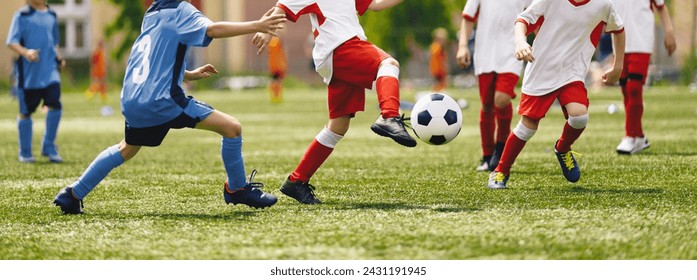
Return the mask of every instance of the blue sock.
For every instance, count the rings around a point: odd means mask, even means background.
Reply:
[[[221,152],[228,179],[229,189],[233,190],[245,187],[246,183],[246,177],[242,155],[242,136],[234,138],[223,138]]]
[[[23,119],[18,118],[18,124],[17,124],[19,135],[19,145],[20,155],[23,157],[32,157],[32,134],[33,122],[31,118],[27,118]]]
[[[42,154],[47,155],[52,155],[57,153],[57,150],[55,146],[55,141],[57,133],[58,126],[61,118],[62,113],[62,109],[50,109],[47,114],[46,119],[46,129],[43,140],[42,145]]]
[[[73,193],[77,198],[82,199],[99,183],[108,175],[111,170],[121,165],[125,161],[120,153],[118,145],[114,145],[102,151],[88,167],[77,181],[73,183]]]

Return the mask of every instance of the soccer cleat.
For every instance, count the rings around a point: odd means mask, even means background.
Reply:
[[[570,151],[562,153],[558,152],[555,147],[555,153],[560,165],[562,172],[564,176],[568,181],[573,183],[579,181],[581,174],[580,168],[577,163],[574,157],[574,154],[579,154],[573,151]]]
[[[650,147],[650,145],[648,140],[645,136],[643,137],[636,137],[635,140],[635,144],[634,153],[640,152]]]
[[[321,204],[322,202],[315,197],[314,191],[315,187],[308,183],[304,183],[299,181],[295,182],[287,178],[282,185],[280,189],[281,192],[286,195],[297,200],[299,202],[305,204]]]
[[[229,192],[228,191],[229,187],[227,179],[224,185],[224,189],[223,194],[225,203],[228,204],[232,203],[233,205],[240,204],[248,205],[253,208],[264,208],[272,206],[277,202],[277,198],[274,195],[262,192],[259,188],[263,187],[263,184],[259,182],[252,182],[257,170],[253,170],[250,176],[249,180],[243,188]]]
[[[55,205],[60,207],[63,214],[83,214],[83,204],[82,200],[78,199],[73,196],[73,187],[69,186],[62,189],[55,197],[53,202]]]
[[[410,136],[405,127],[403,117],[399,116],[389,118],[385,119],[380,116],[379,115],[377,119],[371,126],[371,130],[377,134],[381,136],[388,137],[392,139],[396,142],[404,146],[409,147],[415,147],[417,144],[415,140]]]
[[[56,152],[57,153],[53,154],[42,153],[42,156],[44,156],[48,158],[50,162],[55,163],[62,163],[63,161],[62,157]]]
[[[616,150],[618,154],[624,154],[628,155],[633,153],[634,148],[635,144],[635,138],[633,137],[626,136],[624,137],[623,137],[620,143],[617,147]]]
[[[496,146],[489,162],[489,171],[494,171],[496,168],[501,158],[501,156],[503,152],[505,143],[498,142],[497,144],[496,142]]]
[[[24,157],[26,156],[19,155],[18,158],[19,162],[24,163],[33,163],[35,162],[35,158],[32,156]]]
[[[476,167],[476,171],[480,172],[487,171],[491,171],[489,167],[489,164],[491,156],[484,156],[481,161],[480,165]]]
[[[505,189],[507,188],[506,184],[510,176],[503,173],[494,171],[490,173],[490,174],[487,187],[491,189]]]

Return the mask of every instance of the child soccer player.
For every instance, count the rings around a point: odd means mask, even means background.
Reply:
[[[577,182],[580,178],[581,173],[570,146],[579,138],[589,119],[588,110],[589,102],[586,89],[583,82],[588,70],[591,59],[603,29],[612,34],[615,57],[612,68],[603,74],[603,82],[611,84],[618,80],[622,71],[625,39],[622,20],[617,14],[611,0],[534,0],[530,6],[518,16],[515,26],[516,59],[528,62],[525,71],[519,113],[522,118],[507,139],[501,159],[495,170],[489,175],[488,188],[499,189],[506,188],[512,164],[526,144],[535,133],[541,120],[556,99],[561,104],[566,120],[561,136],[554,146],[554,150],[564,176],[569,182]],[[526,33],[539,28],[532,47],[526,42]]]
[[[101,103],[105,104],[107,96],[106,95],[106,62],[104,54],[104,41],[100,40],[91,56],[90,61],[90,69],[91,83],[89,87],[86,92],[88,100],[92,99],[96,93],[100,94]]]
[[[291,21],[295,22],[302,14],[310,14],[315,40],[313,55],[317,71],[328,85],[329,121],[325,128],[317,135],[293,173],[286,179],[281,188],[281,192],[305,204],[321,203],[314,194],[314,187],[308,183],[310,178],[328,157],[348,130],[351,118],[358,112],[364,110],[365,102],[365,88],[372,88],[372,83],[376,80],[376,88],[381,114],[370,128],[379,135],[391,138],[399,144],[409,147],[416,147],[416,141],[409,135],[399,114],[399,63],[383,51],[367,41],[356,14],[362,15],[368,10],[379,11],[399,4],[403,0],[279,0],[276,6],[270,12],[274,14],[283,14]],[[260,52],[269,45],[271,35],[258,33],[253,38],[254,45],[258,47]]]
[[[474,43],[474,69],[479,81],[480,100],[482,105],[480,112],[480,133],[483,157],[476,171],[493,171],[498,164],[507,138],[510,133],[510,128],[512,117],[512,110],[511,99],[516,98],[515,87],[518,82],[523,63],[515,59],[514,25],[510,23],[515,21],[517,15],[521,12],[530,4],[532,0],[516,0],[494,1],[470,0],[466,4],[463,11],[463,18],[457,56],[457,61],[460,67],[467,68],[471,65],[468,40],[473,32],[475,22],[477,22],[477,30]]]
[[[621,88],[624,100],[625,112],[625,135],[616,149],[617,153],[629,155],[639,152],[649,147],[649,142],[642,129],[642,117],[644,109],[643,100],[643,86],[646,80],[651,55],[653,51],[654,41],[654,15],[652,10],[659,14],[665,34],[664,45],[669,55],[675,51],[676,45],[672,23],[668,9],[664,8],[665,0],[613,0],[618,13],[625,22],[627,37],[625,49],[624,66],[620,81]]]
[[[287,60],[281,39],[275,35],[271,40],[268,47],[269,53],[268,61],[269,71],[270,71],[272,80],[270,85],[271,97],[271,101],[274,103],[278,103],[282,102],[283,94],[283,82],[287,68]]]
[[[65,62],[58,51],[60,37],[58,27],[58,21],[55,12],[48,7],[44,0],[28,0],[28,5],[15,13],[13,17],[6,43],[10,49],[20,56],[17,62],[17,68],[19,111],[18,120],[19,142],[19,162],[32,163],[36,161],[32,154],[32,139],[33,123],[31,116],[43,99],[43,105],[48,107],[46,119],[46,128],[42,143],[41,154],[54,163],[59,163],[63,161],[55,144],[58,128],[62,113],[60,76],[57,68],[65,66]]]
[[[277,198],[258,189],[260,183],[252,182],[255,172],[251,174],[249,182],[245,182],[245,170],[241,152],[242,140],[240,123],[233,117],[214,109],[208,105],[185,94],[182,88],[182,81],[202,79],[216,73],[216,69],[209,64],[190,71],[185,71],[185,58],[190,46],[208,46],[213,38],[223,38],[258,32],[274,33],[285,20],[282,16],[264,16],[256,21],[236,23],[232,22],[212,22],[187,1],[169,0],[155,0],[145,14],[140,34],[135,42],[128,60],[121,96],[122,111],[125,117],[125,139],[101,152],[77,181],[62,189],[53,201],[66,214],[82,214],[82,200],[110,171],[136,155],[142,146],[159,146],[169,130],[187,127],[212,131],[223,136],[221,152],[227,177],[223,193],[225,203],[243,204],[256,208],[268,207],[276,203]]]
[[[446,52],[447,36],[447,30],[443,28],[436,28],[433,32],[433,41],[430,47],[430,70],[431,74],[434,79],[434,84],[432,87],[433,92],[440,92],[446,88],[447,84],[447,56]]]

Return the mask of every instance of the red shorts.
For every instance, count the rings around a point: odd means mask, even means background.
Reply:
[[[570,103],[579,103],[589,107],[589,102],[586,89],[584,83],[577,81],[568,84],[548,94],[540,96],[534,96],[523,94],[520,102],[518,111],[519,115],[524,116],[537,120],[543,119],[547,112],[554,102],[555,99],[558,99],[563,111],[566,117],[566,112],[564,106]]]
[[[640,79],[643,85],[645,82],[647,77],[651,54],[645,53],[626,53],[624,59],[624,64],[622,73],[620,78],[624,80],[628,79]]]
[[[490,72],[478,75],[480,98],[483,104],[493,106],[494,104],[494,98],[495,92],[500,92],[504,93],[512,98],[516,98],[515,89],[519,79],[519,76],[512,73],[502,73]]]
[[[328,98],[329,118],[332,119],[348,115],[352,117],[356,112],[363,111],[365,106],[365,89],[371,89],[373,82],[376,78],[379,66],[382,61],[390,56],[382,50],[371,43],[354,37],[336,48],[333,52],[333,70],[332,79],[328,86]]]

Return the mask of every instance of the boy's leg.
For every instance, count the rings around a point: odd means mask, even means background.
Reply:
[[[482,163],[477,167],[476,171],[490,171],[489,162],[494,150],[495,117],[494,104],[495,82],[495,73],[483,73],[478,76],[479,84],[480,101],[482,106],[480,110],[479,119],[480,136],[482,151]]]
[[[19,114],[17,118],[19,153],[19,162],[33,163],[35,160],[32,154],[33,124],[33,120],[31,119],[31,115],[35,110],[40,102],[40,95],[32,91],[27,92],[19,87],[18,94]]]
[[[242,144],[243,142],[241,134],[242,130],[241,125],[235,118],[231,116],[216,110],[211,111],[211,107],[200,102],[191,101],[189,106],[195,106],[199,109],[192,109],[191,113],[204,119],[196,124],[194,128],[208,130],[216,132],[223,137],[221,145],[221,154],[227,175],[227,179],[224,185],[224,199],[226,203],[243,204],[256,208],[262,208],[271,206],[277,202],[277,198],[270,194],[265,193],[258,189],[264,184],[252,182],[253,176],[248,183],[246,177],[244,163],[242,156]]]
[[[503,152],[507,138],[510,134],[511,130],[510,128],[512,119],[512,110],[511,99],[516,96],[514,89],[517,83],[519,78],[517,75],[510,73],[497,73],[495,81],[494,108],[496,123],[496,142],[493,154],[489,163],[490,170],[494,170],[497,166],[499,162]]]
[[[45,92],[45,99],[44,104],[49,107],[46,118],[46,129],[42,143],[42,150],[41,154],[48,157],[51,162],[59,163],[63,161],[57,150],[55,143],[58,128],[62,114],[62,106],[60,100],[60,84],[55,83],[49,86]]]
[[[381,62],[377,73],[376,90],[381,111],[381,115],[370,128],[379,135],[391,138],[396,142],[404,146],[410,147],[414,147],[417,143],[409,134],[406,130],[402,119],[399,115],[399,65],[397,61],[391,58],[387,58]]]
[[[575,159],[571,150],[571,146],[580,136],[585,129],[589,119],[588,110],[589,103],[585,86],[580,82],[576,82],[563,87],[559,91],[559,101],[563,108],[563,110],[568,119],[565,123],[563,131],[561,136],[555,145],[555,153],[560,165],[563,174],[566,179],[571,182],[576,182],[580,179],[581,173],[580,168]]]

